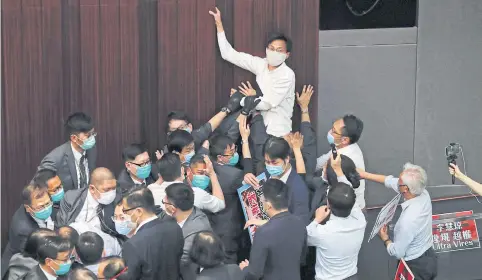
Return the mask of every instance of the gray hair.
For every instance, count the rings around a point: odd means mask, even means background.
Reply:
[[[427,183],[427,175],[425,170],[421,167],[410,163],[406,163],[403,168],[404,170],[401,178],[403,182],[408,188],[410,192],[414,195],[418,196],[423,192],[426,187]]]

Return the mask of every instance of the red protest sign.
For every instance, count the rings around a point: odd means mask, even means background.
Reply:
[[[404,260],[402,258],[399,263],[397,269],[394,280],[414,280],[415,278],[413,274],[408,266]]]

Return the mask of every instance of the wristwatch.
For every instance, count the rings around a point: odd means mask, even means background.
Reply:
[[[303,113],[307,113],[310,111],[308,109],[304,109],[304,111],[302,108],[301,112]]]
[[[227,107],[222,107],[221,112],[226,112],[228,114],[232,113],[231,112]]]
[[[249,144],[248,140],[241,140],[241,145],[248,144]]]

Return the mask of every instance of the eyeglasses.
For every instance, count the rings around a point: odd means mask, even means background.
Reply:
[[[340,133],[336,132],[337,131],[333,128],[331,129],[332,133],[333,133],[340,136],[344,136]]]
[[[276,48],[275,50],[275,47],[271,45],[269,45],[268,48],[269,50],[278,52],[282,53],[286,52],[281,48]]]
[[[223,154],[223,156],[229,157],[233,156],[236,152],[238,147],[237,146],[235,143],[233,150],[232,148],[231,150],[229,151],[233,153],[231,154]]]
[[[132,208],[126,209],[122,209],[122,212],[125,214],[127,214],[128,211],[134,210],[140,207],[134,207]]]
[[[150,160],[143,163],[141,163],[139,164],[134,162],[130,162],[130,163],[140,167],[143,167],[148,165],[152,163],[151,162]]]
[[[404,186],[409,187],[405,184],[399,184],[398,187],[403,187]]]
[[[53,205],[52,201],[50,201],[50,202],[44,205],[41,205],[40,208],[36,209],[35,209],[32,207],[31,206],[32,210],[37,211],[41,211]]]
[[[114,222],[119,221],[125,221],[126,219],[127,218],[123,216],[119,216],[118,215],[117,220],[115,216],[111,216],[111,220]],[[130,209],[126,210],[127,211]]]
[[[167,202],[163,200],[161,202],[163,203],[161,204],[168,205],[174,206],[175,205],[169,202]]]

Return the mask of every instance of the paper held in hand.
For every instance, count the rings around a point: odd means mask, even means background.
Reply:
[[[399,194],[396,196],[382,208],[380,212],[377,217],[376,221],[369,238],[368,242],[376,235],[377,235],[381,228],[386,224],[387,224],[392,221],[392,220],[394,216],[398,205],[401,198],[401,194]]]

